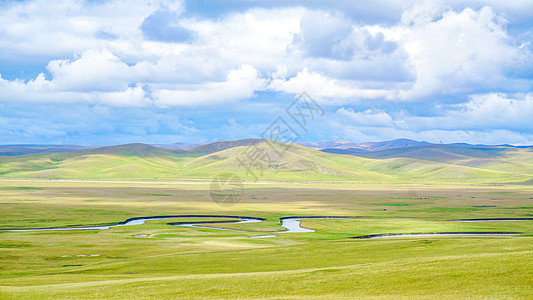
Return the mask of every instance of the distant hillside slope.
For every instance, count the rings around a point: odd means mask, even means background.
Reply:
[[[247,180],[322,181],[384,182],[471,183],[533,183],[533,148],[522,148],[457,145],[428,145],[393,149],[349,155],[332,154],[298,145],[287,145],[268,140],[251,139],[245,140],[213,143],[188,150],[165,149],[144,144],[130,144],[97,148],[85,151],[0,157],[0,177],[19,178],[85,178],[89,179],[106,178],[211,178],[220,173],[233,173]]]
[[[298,143],[297,144],[305,147],[318,150],[330,148],[343,149],[347,148],[354,147],[358,144],[356,143],[352,143],[352,142],[337,140],[339,141],[328,141],[309,143],[302,142]]]
[[[272,141],[258,140],[253,140],[251,145],[234,147],[199,157],[185,163],[184,168],[185,174],[193,176],[208,176],[222,172],[232,172],[244,178],[252,179],[287,180],[349,180],[368,181],[391,180],[390,176],[364,168],[363,163],[371,161],[367,159],[329,154],[297,145],[288,145]],[[260,152],[258,159],[252,158]]]
[[[188,154],[191,153],[185,150],[177,149],[166,149],[146,144],[138,143],[134,143],[132,144],[128,144],[113,146],[107,146],[94,149],[87,153],[106,154],[129,155],[139,156],[141,157],[152,156],[162,156],[175,154],[180,155]]]
[[[194,153],[182,150],[171,150],[159,148],[144,144],[127,144],[125,145],[103,147],[87,151],[64,153],[41,154],[7,157],[0,157],[0,176],[6,177],[29,178],[143,178],[166,177],[175,177],[180,174],[183,161],[195,157]]]
[[[58,153],[79,151],[83,151],[93,149],[96,147],[89,147],[73,145],[0,145],[0,156],[11,156],[31,154],[44,153]]]
[[[455,160],[475,158],[494,158],[500,156],[506,152],[518,150],[509,147],[491,146],[454,145],[429,144],[429,145],[400,148],[369,152],[355,154],[356,156],[375,159],[396,158],[402,157],[434,161],[439,162],[443,162]]]
[[[243,140],[227,141],[220,141],[206,144],[190,149],[190,151],[206,154],[214,153],[220,151],[237,147],[253,145],[264,142],[262,139],[241,139]]]
[[[199,146],[203,144],[194,144],[190,143],[176,142],[178,143],[168,144],[156,144],[152,145],[154,146],[167,149],[175,149],[188,150]]]
[[[390,149],[395,148],[409,147],[416,146],[427,145],[430,143],[417,141],[406,139],[397,139],[392,141],[375,142],[355,143],[344,141],[332,141],[312,143],[299,143],[300,145],[330,153],[334,153],[347,154]]]
[[[350,155],[352,155],[356,153],[363,153],[368,151],[357,148],[345,148],[347,149],[339,148],[325,148],[327,149],[322,149],[320,150],[321,152],[337,154]]]
[[[451,145],[433,145],[402,148],[372,152],[353,154],[358,157],[370,158],[374,161],[369,165],[386,173],[392,172],[399,173],[415,178],[421,178],[425,177],[440,180],[451,180],[455,179],[473,182],[522,182],[533,178],[533,148],[524,148],[493,146]]]

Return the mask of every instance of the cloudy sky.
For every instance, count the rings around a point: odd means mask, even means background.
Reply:
[[[304,90],[325,110],[325,115],[310,122],[306,131],[299,132],[302,141],[345,140],[357,142],[407,138],[445,143],[460,142],[494,144],[533,144],[533,1],[508,0],[442,1],[317,1],[250,0],[246,1],[195,0],[175,1],[153,0],[104,0],[12,1],[0,0],[0,144],[26,143],[104,145],[137,142],[153,143],[198,142],[257,137],[277,118],[285,116],[285,110]]]

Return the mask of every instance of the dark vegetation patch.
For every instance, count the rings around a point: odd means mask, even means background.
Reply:
[[[417,204],[403,203],[371,203],[368,205],[383,206],[397,206],[399,207],[412,206]]]
[[[28,242],[16,241],[4,240],[0,240],[0,248],[28,248],[32,246],[32,244]]]
[[[71,265],[62,265],[62,267],[77,267],[82,266],[84,265],[78,264],[73,264]]]
[[[2,186],[1,185],[0,190],[44,190],[44,188],[38,187],[33,187],[15,186]]]

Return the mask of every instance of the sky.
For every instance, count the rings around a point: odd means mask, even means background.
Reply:
[[[532,145],[533,138],[533,1],[507,0],[362,1],[202,0],[169,1],[165,0],[104,0],[12,1],[0,0],[0,144],[47,144],[110,145],[138,142],[154,144],[194,143],[259,137],[281,117],[297,134],[300,142],[336,140],[363,142],[406,138],[431,142],[455,143]],[[287,109],[304,91],[324,113],[308,120],[305,129],[288,116]]]

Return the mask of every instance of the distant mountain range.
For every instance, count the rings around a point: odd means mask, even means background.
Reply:
[[[395,140],[379,142],[374,142],[356,143],[345,141],[331,141],[312,143],[298,143],[301,145],[306,147],[315,149],[320,150],[337,149],[348,150],[360,150],[360,152],[383,150],[394,148],[398,148],[405,147],[425,145],[430,144],[426,142],[420,142],[412,140],[406,139],[397,139]]]
[[[428,145],[431,143],[417,141],[406,139],[396,139],[396,140],[377,142],[355,143],[347,142],[343,141],[325,142],[316,143],[312,144],[301,144],[307,147],[314,148],[324,152],[340,154],[352,154],[375,151],[416,146]]]
[[[398,139],[389,141],[356,143],[345,141],[328,141],[312,143],[295,143],[308,148],[319,150],[323,152],[350,155],[356,155],[360,153],[379,151],[391,149],[430,145],[432,144],[424,141],[416,141],[408,139]],[[95,146],[61,145],[0,145],[0,156],[12,156],[29,154],[48,153],[56,153],[84,151],[100,148]],[[226,141],[219,141],[208,143],[185,143],[179,142],[171,144],[154,144],[153,146],[165,149],[169,149],[192,150],[196,152],[206,153],[210,153],[227,149],[238,146],[245,146],[260,143],[262,139],[242,139],[244,140]],[[518,148],[528,148],[533,146],[496,145],[498,146]],[[474,145],[463,143],[448,144],[450,145],[479,146],[486,146],[484,145]]]
[[[202,145],[204,144],[198,143],[199,144],[188,143],[176,142],[178,143],[168,144],[156,144],[152,145],[154,146],[167,149],[177,149],[188,150],[198,146]]]
[[[379,143],[351,144],[346,149],[329,147],[346,147],[348,142],[324,142],[315,149],[296,144],[290,145],[262,139],[247,139],[234,141],[221,141],[202,145],[187,149],[167,149],[144,144],[129,144],[114,146],[98,147],[23,145],[2,146],[3,152],[12,154],[0,156],[0,177],[17,178],[68,178],[91,179],[152,178],[202,178],[209,179],[220,173],[233,173],[246,180],[317,181],[386,182],[457,183],[502,183],[533,184],[533,148],[501,146],[486,146],[451,144],[432,144],[407,140],[398,140]],[[349,155],[332,154],[331,149],[347,150]],[[360,149],[359,153],[349,149]],[[31,150],[40,152],[30,154]]]
[[[44,153],[51,153],[72,152],[88,150],[98,148],[96,147],[89,147],[73,145],[35,145],[26,144],[22,145],[0,145],[0,156],[11,156],[31,154]]]

